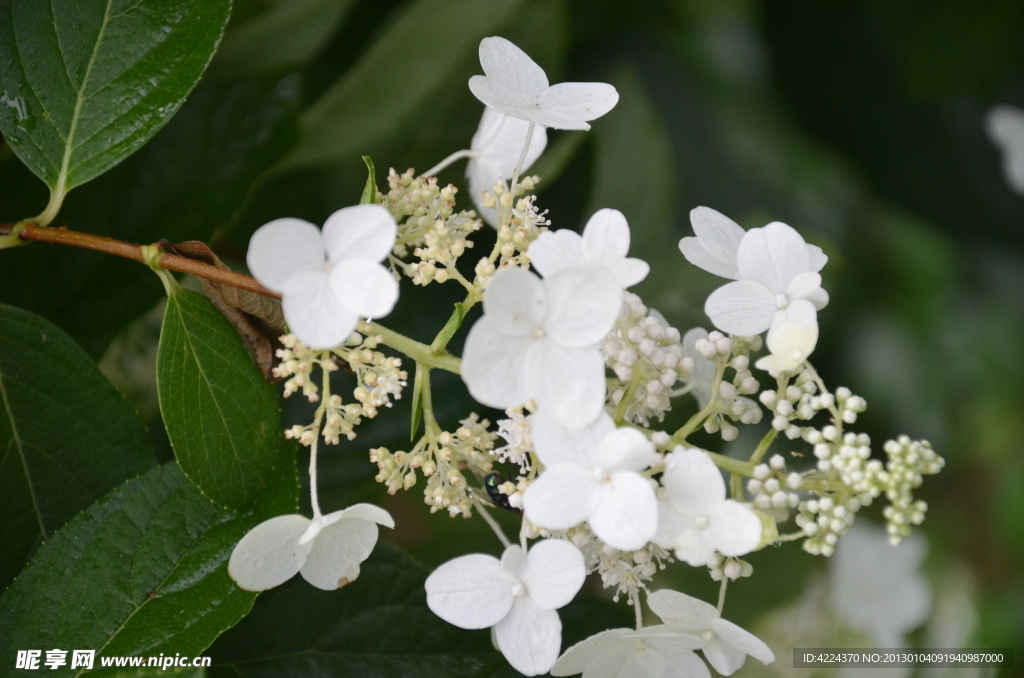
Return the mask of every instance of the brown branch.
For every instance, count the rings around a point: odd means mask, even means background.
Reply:
[[[45,242],[63,244],[107,253],[144,263],[141,246],[107,237],[72,231],[62,228],[44,227],[33,225],[25,225],[18,236],[20,240]],[[266,288],[252,277],[232,271],[225,270],[203,262],[173,254],[164,253],[159,258],[158,265],[162,268],[181,272],[253,292],[270,298],[281,299],[280,295]],[[16,224],[0,224],[0,236],[9,235]]]

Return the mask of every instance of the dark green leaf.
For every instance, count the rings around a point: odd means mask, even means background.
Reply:
[[[126,480],[145,471],[155,463],[151,440],[133,409],[101,373],[91,359],[67,335],[46,320],[24,311],[0,304],[0,544],[0,591],[12,581],[38,544],[83,509]]]
[[[67,191],[105,172],[142,146],[175,114],[204,71],[220,39],[230,11],[230,0],[140,0],[132,2],[109,0],[1,0],[0,5],[0,57],[4,105],[0,107],[0,129],[19,157],[49,186],[59,201]]]
[[[241,675],[250,678],[309,678],[345,676],[364,678],[392,678],[396,676],[414,676],[418,678],[451,678],[459,676],[488,676],[503,660],[492,647],[486,631],[462,631],[440,620],[426,607],[424,582],[428,572],[408,557],[387,544],[378,544],[370,558],[362,565],[361,574],[353,584],[339,591],[322,592],[298,578],[260,596],[251,614],[230,631],[224,634],[210,651],[216,666],[214,675]]]
[[[222,631],[234,625],[249,610],[256,595],[239,589],[227,574],[226,563],[235,544],[259,520],[227,512],[213,505],[186,479],[174,463],[153,470],[115,490],[66,525],[41,547],[35,558],[0,599],[0,666],[13,667],[17,648],[96,649],[96,668],[104,656],[200,655]],[[67,666],[47,673],[58,677],[82,673]]]
[[[206,297],[177,286],[168,299],[157,358],[157,383],[163,420],[176,457],[186,475],[214,502],[231,509],[244,510],[264,491],[279,458],[280,420],[276,389],[266,383],[233,327]]]
[[[314,57],[325,45],[353,5],[355,0],[234,0],[232,17],[216,55],[210,66],[210,73],[266,73],[300,65]]]
[[[302,140],[287,161],[292,166],[320,163],[353,154],[384,138],[413,118],[441,88],[450,72],[476,51],[480,39],[496,32],[521,4],[523,0],[492,0],[482,3],[477,0],[418,0],[398,20],[362,57],[351,70],[326,92],[302,115]]]
[[[367,181],[360,198],[359,204],[367,204],[376,203],[378,191],[376,185],[374,164],[370,156],[363,155],[362,158],[367,167],[368,173]]]
[[[150,243],[165,238],[170,241],[210,240],[215,230],[228,227],[260,175],[292,145],[300,92],[296,76],[210,83],[199,87],[172,122],[141,150],[112,171],[69,195],[61,214],[61,223],[74,229],[139,243]],[[152,308],[163,294],[160,284],[148,269],[134,262],[113,258],[108,255],[60,246],[34,245],[0,252],[0,300],[38,312],[58,323],[96,358],[120,329]],[[4,199],[0,201],[0,221],[14,221],[39,211],[43,202],[35,180],[14,161],[0,165]]]

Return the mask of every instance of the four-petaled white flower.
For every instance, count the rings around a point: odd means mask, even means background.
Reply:
[[[481,195],[485,191],[492,191],[496,183],[503,182],[507,188],[525,144],[529,122],[506,115],[489,106],[485,109],[477,130],[472,139],[470,160],[467,166],[466,174],[470,193],[479,214],[491,227],[498,227],[498,211],[484,206]],[[525,172],[541,155],[547,144],[547,133],[543,126],[533,132],[521,171]]]
[[[626,257],[630,244],[630,230],[624,215],[617,210],[606,208],[594,213],[585,226],[582,236],[568,229],[544,232],[529,246],[528,255],[533,266],[542,276],[547,277],[566,268],[589,265],[606,267],[624,289],[641,282],[650,271],[649,265],[641,259]]]
[[[1003,155],[1003,171],[1005,179],[1012,189],[1018,193],[1024,194],[1024,110],[1011,106],[1002,105],[992,108],[986,115],[986,127],[989,137],[999,148]]]
[[[729,676],[742,667],[748,654],[766,665],[775,661],[774,653],[763,641],[730,621],[723,619],[715,607],[703,601],[673,590],[660,590],[648,596],[648,603],[652,611],[662,619],[667,629],[698,639],[703,643],[700,647],[708,661],[720,675]]]
[[[816,321],[816,312],[828,304],[828,294],[821,286],[821,275],[814,271],[805,241],[793,228],[779,222],[773,222],[762,228],[751,229],[743,237],[737,251],[737,265],[740,279],[722,286],[710,295],[705,305],[705,312],[720,331],[744,336],[757,335],[786,321],[793,321],[804,327]]]
[[[618,94],[613,86],[603,83],[563,83],[551,86],[543,69],[524,52],[508,40],[500,37],[487,37],[480,42],[479,55],[485,76],[475,75],[469,81],[470,90],[479,100],[507,115],[557,129],[588,130],[591,126],[586,122],[602,116],[612,109],[618,101]]]
[[[836,612],[850,625],[871,634],[872,639],[879,648],[902,647],[906,645],[906,633],[920,626],[929,616],[931,605],[931,590],[920,568],[927,554],[927,542],[917,531],[895,548],[891,545],[886,529],[858,521],[840,541],[830,562],[830,596]]]
[[[659,520],[658,529],[653,541],[664,548],[674,549],[677,557],[693,566],[707,565],[716,551],[726,556],[740,556],[755,550],[760,544],[762,537],[762,522],[750,506],[727,498],[725,484],[720,472],[707,453],[701,450],[678,448],[666,456],[666,468],[662,480],[668,498],[659,503]]]
[[[735,280],[740,279],[737,257],[738,250],[746,231],[731,219],[711,208],[700,206],[690,211],[690,218],[696,237],[683,237],[679,243],[679,248],[689,262],[718,276]],[[819,272],[824,267],[828,259],[821,249],[814,245],[806,244],[811,272]]]
[[[394,521],[387,511],[371,504],[356,504],[346,509],[312,519],[297,514],[278,516],[265,521],[249,531],[235,547],[229,560],[228,572],[240,588],[251,591],[263,591],[280,585],[298,573],[312,585],[325,590],[333,590],[346,586],[358,577],[361,563],[370,555],[377,541],[379,524],[393,529]]]
[[[533,441],[536,452],[546,469],[530,485],[522,498],[526,518],[535,525],[549,529],[563,530],[587,521],[596,536],[611,547],[623,550],[636,550],[647,544],[657,531],[658,505],[654,487],[641,473],[659,459],[654,447],[643,434],[633,428],[617,428],[611,418],[603,411],[595,423],[580,429],[567,429],[540,413],[533,418]]]
[[[792,372],[808,358],[815,348],[818,338],[818,327],[817,322],[811,322],[806,328],[797,323],[786,321],[777,326],[773,332],[769,333],[767,341],[770,354],[759,359],[756,363],[757,368],[770,372],[774,377],[784,372]]]
[[[463,355],[462,376],[474,398],[483,404],[503,409],[522,405],[532,399],[541,411],[568,427],[578,428],[593,422],[601,412],[605,399],[605,365],[597,344],[611,329],[622,305],[622,290],[600,267],[566,269],[542,280],[533,273],[517,268],[499,269],[486,288],[483,301],[484,313],[468,334]]]
[[[612,629],[594,635],[568,649],[558,660],[551,670],[551,675],[557,677],[570,676],[582,673],[584,678],[711,678],[705,663],[692,651],[701,647],[703,642],[688,635],[674,632],[662,625],[635,630],[626,628]]]
[[[283,311],[290,329],[302,343],[312,348],[331,348],[343,343],[353,330],[359,317],[382,317],[391,311],[398,297],[398,285],[391,273],[379,263],[388,255],[396,239],[397,225],[390,213],[381,205],[358,205],[338,210],[328,218],[322,231],[309,222],[292,218],[277,219],[262,226],[252,235],[247,255],[247,264],[254,277],[268,288],[282,295]]]
[[[516,670],[528,676],[546,674],[557,659],[561,644],[561,622],[556,610],[569,603],[582,586],[586,573],[583,556],[576,547],[565,541],[545,540],[536,544],[526,553],[518,546],[508,546],[500,561],[491,555],[475,554],[459,557],[440,566],[426,580],[427,603],[432,611],[447,622],[464,629],[481,629],[491,627],[493,642]]]

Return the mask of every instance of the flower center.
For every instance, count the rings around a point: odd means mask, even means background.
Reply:
[[[694,523],[696,528],[702,530],[707,529],[710,523],[710,518],[706,515],[700,515],[695,518]]]
[[[544,338],[546,334],[542,327],[538,327],[534,329],[532,334],[533,338],[538,340]]]
[[[709,643],[715,640],[716,636],[712,630],[709,629],[702,632],[701,637],[705,643]]]
[[[776,304],[778,309],[784,309],[789,305],[790,301],[787,295],[783,294],[779,294],[776,298]]]
[[[598,483],[602,483],[610,481],[610,474],[608,470],[602,467],[598,467],[593,470],[593,477]]]
[[[520,597],[526,595],[526,590],[525,586],[521,583],[517,583],[512,586],[512,593],[514,597]]]

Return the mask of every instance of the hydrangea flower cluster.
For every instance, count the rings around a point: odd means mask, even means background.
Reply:
[[[705,660],[721,675],[732,675],[751,657],[768,664],[775,656],[761,640],[722,617],[729,582],[754,573],[744,556],[769,544],[800,540],[808,553],[835,554],[861,508],[885,494],[889,539],[896,545],[923,519],[926,506],[911,493],[944,463],[928,444],[900,438],[885,445],[888,463],[875,459],[867,435],[847,431],[867,404],[843,387],[831,393],[808,360],[818,340],[817,314],[829,303],[820,274],[829,259],[794,229],[778,221],[748,230],[706,206],[690,212],[695,235],[678,243],[686,260],[729,281],[710,295],[704,309],[714,329],[693,328],[683,334],[628,289],[649,275],[648,263],[629,256],[632,232],[625,216],[613,208],[595,211],[581,232],[553,229],[532,192],[540,177],[520,176],[546,148],[546,128],[585,130],[618,102],[614,88],[604,83],[549,83],[544,71],[512,43],[496,36],[480,43],[482,75],[471,78],[469,88],[486,107],[472,142],[423,174],[390,172],[387,192],[331,215],[322,231],[299,220],[277,220],[258,230],[250,246],[249,265],[264,284],[280,292],[289,327],[275,375],[286,380],[284,390],[320,403],[311,424],[287,431],[310,448],[311,518],[279,515],[255,528],[237,545],[228,571],[242,587],[263,591],[299,573],[316,586],[333,589],[351,582],[375,544],[378,524],[394,525],[384,510],[363,504],[324,517],[317,502],[316,464],[319,442],[355,438],[358,425],[402,395],[413,372],[413,445],[408,451],[374,447],[369,455],[389,493],[412,489],[424,477],[424,502],[435,512],[485,519],[504,549],[501,555],[469,554],[444,563],[426,580],[427,604],[443,620],[466,629],[490,628],[495,645],[523,675],[710,676]],[[419,285],[457,281],[467,294],[429,345],[374,323],[393,308],[402,276]],[[636,628],[606,630],[562,652],[559,609],[570,602],[590,573],[635,609]],[[456,372],[479,403],[506,411],[495,427],[473,412],[452,432],[435,420],[431,372]],[[720,587],[718,607],[676,591],[648,589],[656,572],[675,562],[706,569]],[[772,424],[747,457],[719,455],[695,445],[690,436],[701,430],[737,441],[741,426],[757,424],[767,412]],[[456,187],[439,187],[435,174],[458,159],[468,159],[467,177],[476,211],[456,211]],[[496,229],[495,245],[473,268],[472,280],[457,267],[484,220]],[[675,432],[656,430],[676,398],[690,394],[698,410]],[[461,361],[446,348],[478,303],[484,312],[468,331]],[[517,541],[508,538],[489,512],[492,508],[523,515]],[[814,449],[805,465],[769,450],[799,439]],[[356,376],[351,399],[332,393],[330,375],[340,368]],[[644,627],[643,604],[664,623]],[[779,527],[793,519],[793,532]]]

